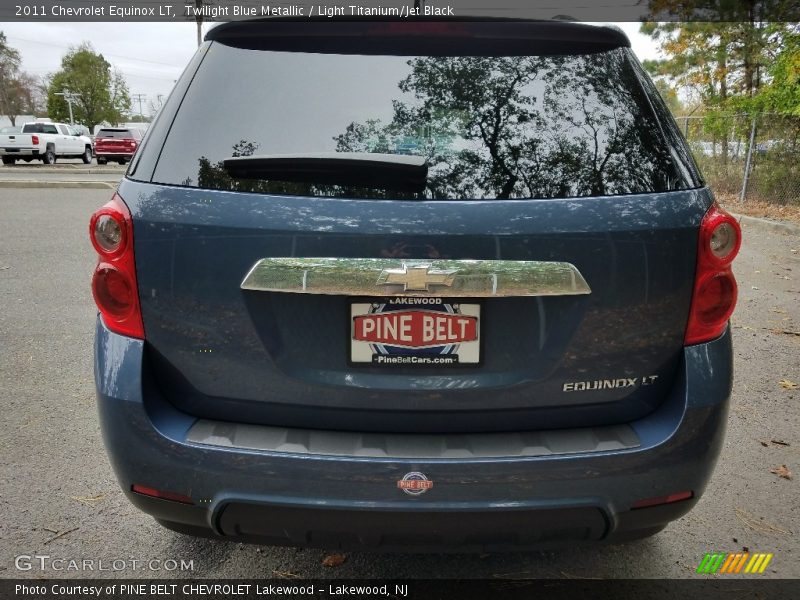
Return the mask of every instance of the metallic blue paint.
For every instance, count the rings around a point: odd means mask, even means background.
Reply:
[[[684,502],[667,512],[665,508],[629,510],[634,501],[691,489],[698,498],[705,488],[720,450],[725,428],[732,377],[732,354],[730,330],[715,341],[683,349],[677,375],[666,399],[654,412],[631,423],[643,445],[632,450],[518,459],[440,460],[418,461],[260,452],[189,444],[184,438],[195,418],[174,408],[155,385],[146,343],[109,332],[98,318],[95,347],[95,373],[102,434],[117,477],[132,502],[158,519],[217,532],[219,511],[230,502],[248,501],[262,504],[268,518],[269,507],[328,508],[426,513],[435,528],[436,513],[456,510],[485,512],[562,507],[591,507],[601,510],[608,522],[606,537],[612,538],[634,524],[637,529],[656,528],[688,511],[694,501]],[[422,496],[411,498],[396,489],[396,481],[409,471],[422,471],[435,482],[434,488]],[[188,495],[195,501],[194,507],[151,499],[129,492],[133,483]]]
[[[712,200],[709,190],[563,200],[386,201],[280,196],[151,185],[125,179],[118,190],[133,214],[139,290],[154,376],[168,399],[186,413],[222,420],[234,413],[241,422],[365,431],[507,431],[616,423],[638,419],[655,410],[668,394],[678,366],[692,291],[698,226]],[[485,362],[481,367],[434,370],[348,366],[347,298],[244,291],[238,285],[257,259],[273,256],[387,257],[394,254],[400,257],[526,260],[563,260],[575,264],[593,289],[589,296],[488,299],[482,311]],[[564,381],[659,375],[654,386],[563,394]]]

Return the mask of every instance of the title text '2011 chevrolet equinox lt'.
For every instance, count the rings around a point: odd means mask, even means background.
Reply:
[[[691,509],[706,488],[722,443],[732,380],[730,318],[738,291],[730,267],[741,243],[738,223],[714,203],[671,116],[619,30],[613,28],[553,21],[266,21],[228,23],[212,29],[150,129],[114,198],[91,217],[90,235],[99,258],[92,285],[97,307],[95,375],[103,436],[117,477],[131,502],[169,528],[193,534],[278,545],[407,550],[492,550],[592,541],[620,541],[653,534]]]

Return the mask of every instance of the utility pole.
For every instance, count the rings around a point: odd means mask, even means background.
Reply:
[[[202,12],[204,4],[207,4],[202,0],[195,0],[195,18],[197,30],[197,45],[199,49],[202,43],[202,32],[203,16]]]
[[[71,92],[66,88],[63,88],[61,93],[55,93],[55,95],[63,96],[67,103],[68,103],[69,111],[70,124],[74,125],[73,111],[72,104],[75,101],[80,98],[80,94],[75,94]]]
[[[139,93],[137,94],[133,94],[131,95],[134,100],[138,100],[139,106],[139,112],[142,122],[144,121],[142,108],[142,104],[143,100],[146,96],[146,94]]]

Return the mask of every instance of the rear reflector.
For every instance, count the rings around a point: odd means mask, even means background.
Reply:
[[[172,492],[159,490],[150,487],[134,484],[131,488],[132,491],[138,494],[154,498],[176,502],[184,504],[194,504],[191,498],[185,495]]]
[[[636,509],[645,508],[672,503],[693,498],[693,491],[683,491],[664,496],[643,499],[636,502],[632,505],[631,510]]]

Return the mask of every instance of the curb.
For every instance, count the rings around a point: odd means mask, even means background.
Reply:
[[[122,169],[106,169],[102,167],[94,167],[82,169],[58,168],[51,170],[45,170],[41,168],[35,168],[15,167],[15,170],[24,175],[53,174],[72,176],[87,174],[95,174],[113,176],[119,174],[121,178],[127,172]],[[0,171],[1,176],[13,176],[12,172]]]
[[[733,213],[731,214],[744,226],[763,231],[776,232],[793,235],[800,235],[800,225],[781,221],[776,221]]]
[[[0,180],[0,188],[26,188],[30,189],[41,188],[67,188],[90,189],[116,189],[118,182],[104,181],[81,181],[77,180],[69,181],[47,181],[25,180]]]
[[[11,167],[5,167],[7,170],[0,170],[3,173],[9,173],[12,171],[17,171],[29,173],[44,172],[50,173],[59,171],[63,172],[96,173],[125,173],[128,167],[114,166],[92,165],[56,165],[15,165]]]

